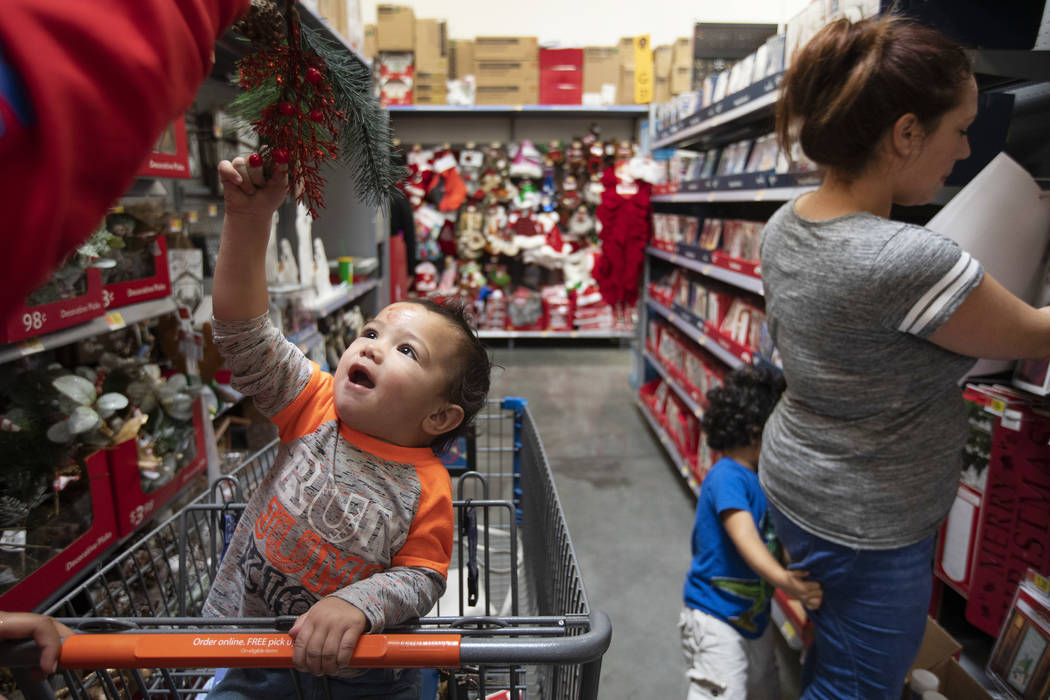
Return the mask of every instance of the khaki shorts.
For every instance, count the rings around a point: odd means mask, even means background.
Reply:
[[[727,623],[704,612],[690,608],[683,608],[679,623],[689,683],[688,700],[779,700],[779,683],[775,658],[775,643],[773,625],[768,623],[763,635],[757,639],[748,639]]]

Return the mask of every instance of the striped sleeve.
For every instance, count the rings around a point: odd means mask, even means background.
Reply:
[[[984,270],[980,263],[951,239],[918,226],[905,226],[889,239],[878,256],[872,269],[872,291],[880,301],[879,306],[883,324],[898,331],[926,338],[944,324],[968,295],[983,280]]]

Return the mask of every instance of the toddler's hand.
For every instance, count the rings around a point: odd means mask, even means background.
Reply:
[[[41,649],[40,665],[33,673],[33,677],[39,680],[56,671],[62,641],[73,633],[68,627],[47,616],[30,613],[7,612],[0,614],[0,638],[9,639],[32,638]]]
[[[264,175],[261,158],[254,154],[250,158],[238,157],[231,161],[224,160],[219,163],[218,170],[223,187],[226,206],[226,215],[253,218],[264,218],[268,221],[284,199],[288,189],[288,164],[277,164],[271,177],[267,180]]]
[[[808,571],[796,570],[788,570],[788,576],[782,588],[787,592],[799,599],[807,610],[816,610],[821,606],[823,590],[818,582],[805,580],[809,575]]]
[[[347,667],[359,637],[365,632],[368,625],[367,619],[360,609],[338,598],[327,597],[314,604],[307,612],[298,618],[289,633],[294,642],[293,661],[297,669],[317,675],[330,675]]]

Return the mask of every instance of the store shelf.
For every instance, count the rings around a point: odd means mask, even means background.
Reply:
[[[813,635],[812,624],[808,621],[804,609],[799,602],[777,588],[771,602],[771,620],[776,626],[789,646],[796,651],[802,651],[810,645]]]
[[[661,359],[648,350],[643,350],[643,356],[654,368],[661,377],[672,389],[695,416],[699,419],[703,414],[703,407],[679,384],[677,379],[666,369]]]
[[[674,465],[695,495],[699,496],[700,485],[691,471],[687,462],[681,456],[675,444],[663,427],[650,412],[647,406],[636,396],[635,401],[638,408],[658,438],[670,457]]]
[[[370,280],[350,285],[345,285],[342,289],[340,293],[324,300],[323,303],[313,306],[307,306],[308,310],[312,311],[319,317],[327,316],[379,286],[378,280]]]
[[[343,48],[360,62],[367,67],[371,67],[372,61],[356,50],[331,26],[327,20],[319,15],[317,11],[305,3],[298,3],[297,7],[303,24],[312,29],[320,31]]]
[[[316,325],[311,325],[295,333],[287,334],[286,338],[295,345],[304,350],[314,347],[324,342],[324,337],[319,331]]]
[[[84,323],[41,336],[10,344],[0,344],[0,363],[8,362],[21,357],[67,345],[92,337],[120,329],[126,326],[176,311],[176,305],[173,299],[169,296],[111,310],[105,315]]]
[[[720,344],[716,339],[709,336],[701,329],[677,315],[670,309],[652,298],[647,297],[646,301],[649,307],[664,317],[677,328],[695,341],[703,348],[725,363],[732,369],[737,369],[748,364]]]
[[[557,331],[553,330],[531,331],[491,330],[481,330],[478,335],[482,339],[516,339],[531,338],[554,339],[603,339],[616,340],[633,339],[636,331]]]
[[[649,247],[647,251],[650,255],[665,260],[674,264],[694,271],[705,276],[722,281],[754,294],[763,295],[764,291],[762,279],[736,272],[708,262],[700,261],[653,247]]]
[[[730,122],[765,111],[771,111],[777,100],[779,87],[783,73],[768,78],[703,109],[660,132],[654,140],[652,148],[657,149],[681,144],[697,137],[704,132]]]
[[[656,202],[675,203],[727,202],[757,202],[761,201],[784,202],[789,201],[807,192],[814,190],[816,186],[803,187],[769,188],[738,190],[713,190],[697,192],[682,192],[674,194],[657,195],[652,197],[652,201]]]
[[[481,105],[469,106],[447,105],[420,105],[390,106],[386,109],[393,114],[404,113],[460,115],[466,116],[527,114],[529,116],[593,117],[623,116],[628,117],[642,117],[649,113],[649,105],[644,105],[619,105],[599,107],[583,105]]]

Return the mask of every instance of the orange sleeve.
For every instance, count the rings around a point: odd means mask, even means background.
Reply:
[[[321,424],[336,419],[333,390],[333,376],[322,371],[317,363],[311,362],[312,374],[303,390],[288,406],[272,417],[271,421],[277,426],[281,444],[287,443],[314,432]]]
[[[421,495],[419,508],[413,521],[406,543],[392,559],[392,566],[422,567],[434,570],[447,577],[451,556],[454,524],[450,477],[441,462],[435,459],[416,466],[421,485]]]

